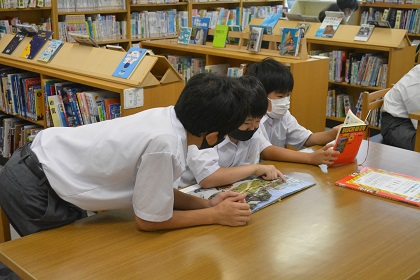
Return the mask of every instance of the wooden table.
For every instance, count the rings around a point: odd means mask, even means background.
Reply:
[[[335,186],[334,181],[358,169],[357,163],[331,168],[325,174],[319,167],[300,164],[275,163],[285,174],[316,182],[315,186],[303,191],[253,214],[251,223],[245,227],[204,226],[178,230],[151,233],[136,231],[132,211],[110,211],[81,220],[71,225],[0,244],[0,260],[26,279],[270,279],[420,279],[420,210],[416,207]],[[420,177],[420,153],[413,152],[370,142],[369,156],[366,165]],[[358,156],[359,163],[365,158],[366,141]]]

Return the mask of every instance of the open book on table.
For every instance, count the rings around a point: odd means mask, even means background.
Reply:
[[[288,196],[315,185],[315,183],[292,177],[286,175],[286,182],[284,182],[280,179],[269,181],[258,179],[245,180],[237,182],[231,185],[221,187],[204,189],[197,184],[181,189],[182,192],[207,199],[211,199],[219,193],[231,190],[240,193],[247,193],[246,202],[250,204],[252,212],[255,212]]]
[[[345,120],[343,124],[340,128],[338,132],[335,140],[334,149],[340,152],[340,154],[335,155],[338,159],[332,164],[329,166],[335,165],[339,165],[354,162],[355,159],[360,147],[361,143],[368,128],[368,125],[354,114],[351,110],[348,110]]]
[[[371,194],[418,206],[420,206],[420,178],[374,168],[370,167],[363,167],[358,173],[354,173],[343,178],[334,183],[337,185],[348,188],[365,192]]]

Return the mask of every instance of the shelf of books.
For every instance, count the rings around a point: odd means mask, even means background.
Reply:
[[[361,24],[370,21],[389,21],[389,28],[404,29],[408,31],[408,36],[412,39],[417,39],[420,35],[420,27],[419,23],[420,11],[420,2],[409,0],[388,0],[384,1],[367,1],[361,4],[358,13],[357,22]]]
[[[364,41],[358,41],[356,37],[360,35],[361,26],[345,25],[339,25],[332,37],[323,37],[316,34],[321,28],[321,23],[313,23],[307,33],[308,53],[315,57],[323,56],[329,60],[329,85],[327,102],[326,119],[342,122],[346,114],[347,110],[351,109],[357,116],[361,117],[361,98],[363,91],[373,91],[390,87],[395,83],[414,66],[415,49],[407,36],[407,29],[374,28],[369,37]],[[376,120],[371,123],[371,128],[378,130],[380,124],[379,111],[375,114],[370,115]]]
[[[184,85],[182,78],[172,66],[165,57],[146,54],[146,50],[132,48],[128,53],[62,42],[58,40],[47,41],[38,50],[34,50],[34,37],[27,36],[18,44],[11,43],[16,36],[6,34],[0,42],[0,75],[1,79],[0,96],[0,121],[4,132],[1,143],[0,152],[3,157],[9,157],[16,148],[28,141],[41,129],[52,126],[65,126],[72,127],[111,119],[136,113],[140,111],[155,107],[174,105]],[[52,47],[57,41],[62,45]],[[54,56],[46,58],[51,51]],[[54,54],[53,48],[60,48]],[[33,53],[32,59],[28,58]],[[31,51],[27,52],[28,47]]]
[[[294,78],[294,88],[291,97],[291,112],[296,117],[300,124],[313,131],[323,131],[325,128],[325,110],[326,98],[328,87],[328,68],[329,62],[324,59],[311,58],[301,59],[296,59],[293,55],[289,57],[281,57],[278,50],[269,48],[256,52],[251,51],[244,47],[241,42],[248,40],[250,35],[249,31],[239,32],[225,30],[225,35],[219,40],[217,37],[221,34],[217,34],[217,28],[213,33],[208,31],[215,36],[213,42],[208,42],[202,45],[196,44],[183,43],[176,39],[172,39],[148,41],[141,42],[142,47],[152,49],[155,54],[159,54],[166,55],[176,70],[183,74],[186,80],[194,74],[206,71],[224,75],[235,76],[240,75],[246,64],[260,61],[266,57],[270,57],[279,61],[289,66]],[[276,44],[281,40],[281,36],[276,34],[272,35],[264,35],[263,39]],[[215,41],[221,41],[221,46],[215,46]],[[230,38],[229,43],[225,44],[227,38]],[[254,21],[250,24],[255,24],[258,22]]]

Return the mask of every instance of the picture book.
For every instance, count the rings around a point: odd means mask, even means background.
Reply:
[[[420,178],[374,168],[370,167],[364,167],[358,172],[347,176],[335,182],[336,185],[360,191],[390,199],[406,203],[420,207]]]
[[[302,29],[303,31],[303,38],[304,36],[307,32],[309,29],[311,25],[312,24],[306,23],[299,23],[295,26],[298,28]]]
[[[146,54],[146,49],[134,47],[131,47],[125,55],[122,61],[121,61],[112,75],[113,76],[127,79],[129,78],[140,63],[140,62]]]
[[[60,40],[52,39],[50,42],[38,58],[37,60],[43,62],[49,62],[55,55],[64,43]]]
[[[28,24],[20,24],[16,23],[15,26],[20,32],[26,33],[30,36],[31,36],[35,35],[38,31],[38,29],[36,25]]]
[[[339,151],[340,154],[335,155],[338,159],[330,166],[350,163],[354,161],[359,150],[361,143],[368,128],[367,124],[356,116],[351,110],[348,110],[345,120],[343,124],[340,128],[337,135],[333,149]]]
[[[390,23],[386,20],[368,20],[367,23],[369,25],[374,25],[375,27],[382,28],[391,28]]]
[[[277,13],[271,13],[266,16],[265,17],[261,24],[263,26],[266,28],[266,34],[270,34],[271,35],[273,34],[273,30],[274,28],[281,16],[281,14]]]
[[[333,37],[341,22],[344,17],[344,13],[342,12],[326,12],[326,16],[322,22],[320,26],[315,35],[315,37],[324,37],[331,38]]]
[[[34,35],[29,43],[20,55],[21,58],[34,59],[35,57],[42,48],[47,42],[54,32],[50,31],[40,30],[39,32]]]
[[[229,25],[229,31],[240,32],[242,31],[242,26],[240,25]],[[227,43],[232,44],[238,44],[239,42],[239,38],[230,38],[230,37],[227,39]]]
[[[181,27],[177,42],[181,44],[189,44],[192,31],[192,28],[190,27]]]
[[[223,48],[226,46],[227,36],[228,38],[229,26],[227,25],[216,25],[214,36],[212,44],[213,47]]]
[[[100,47],[94,39],[92,39],[89,35],[83,34],[73,33],[69,32],[68,35],[75,41],[81,45],[88,46],[96,47],[98,48]]]
[[[279,48],[280,51],[280,55],[291,56],[298,56],[299,52],[299,48],[300,40],[303,35],[303,30],[297,27],[295,28],[282,28],[282,39]]]
[[[251,27],[250,35],[249,40],[247,47],[247,50],[253,52],[259,52],[261,49],[262,39],[264,31],[263,28],[257,27]]]
[[[23,39],[29,34],[21,32],[17,32],[15,35],[2,52],[2,53],[11,55],[13,52],[17,47],[23,40]]]
[[[207,40],[207,36],[208,30],[210,23],[210,18],[206,18],[195,16],[193,17],[192,18],[192,34],[194,34],[193,39],[192,37],[189,44],[205,45]]]
[[[245,200],[250,206],[252,212],[255,212],[263,208],[295,193],[315,185],[315,183],[292,177],[286,175],[286,182],[284,182],[280,179],[269,181],[259,179],[255,179],[240,181],[228,186],[204,189],[199,186],[198,184],[181,189],[182,192],[207,199],[211,199],[219,193],[227,191],[234,191],[240,193],[246,193],[247,195]]]
[[[375,27],[375,25],[363,24],[362,24],[359,29],[355,37],[354,38],[355,41],[368,41],[368,40],[372,33]]]

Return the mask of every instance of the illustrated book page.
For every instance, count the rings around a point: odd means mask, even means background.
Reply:
[[[336,185],[352,189],[361,191],[375,195],[418,206],[420,206],[420,178],[374,168],[370,167],[364,167],[358,173],[354,173],[343,178],[335,182]]]
[[[190,27],[181,27],[179,35],[177,41],[180,44],[189,44],[192,31],[192,28]]]
[[[368,129],[368,125],[360,119],[354,115],[352,111],[348,110],[345,120],[343,124],[340,128],[337,135],[333,149],[339,151],[340,154],[335,155],[338,159],[332,164],[330,166],[334,165],[338,165],[345,164],[353,162],[358,152],[363,139],[367,129]]]
[[[231,185],[222,187],[204,189],[197,184],[181,189],[182,192],[207,199],[211,199],[219,193],[227,191],[234,191],[240,193],[247,193],[246,201],[250,206],[253,213],[267,206],[295,193],[315,185],[315,183],[292,177],[286,175],[286,182],[284,182],[280,179],[269,181],[258,179],[245,180],[237,182]]]
[[[68,35],[70,35],[73,40],[74,40],[81,45],[90,46],[99,48],[100,47],[90,36],[85,34],[71,33],[69,31]]]
[[[362,24],[359,29],[354,39],[356,41],[368,41],[375,27],[375,25],[363,24]]]
[[[64,43],[60,40],[52,39],[50,42],[38,58],[38,61],[47,62],[49,62],[54,56],[58,51]]]
[[[299,54],[299,46],[303,31],[302,29],[295,27],[297,28],[282,28],[282,39],[279,47],[280,53],[280,55],[289,56],[298,56]]]

